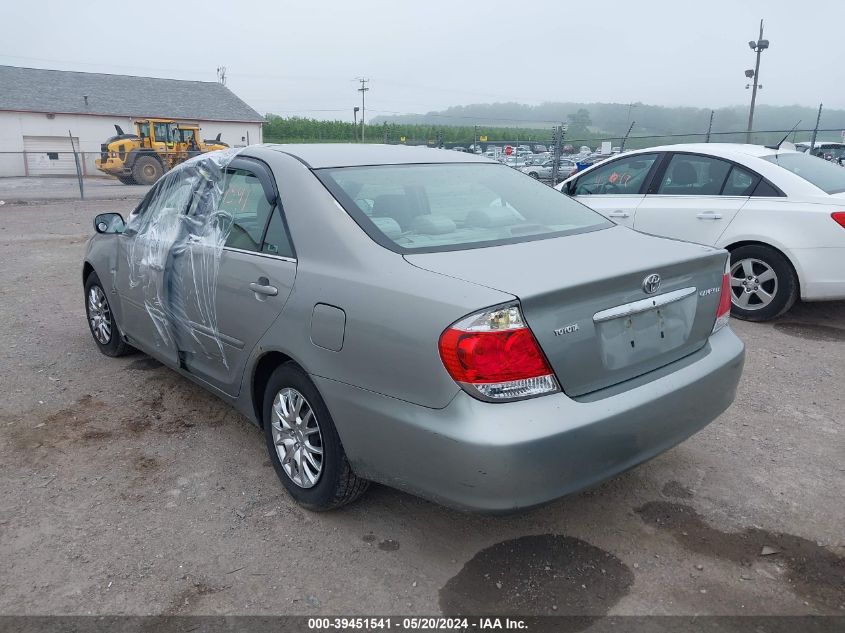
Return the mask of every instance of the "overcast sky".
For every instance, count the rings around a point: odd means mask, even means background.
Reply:
[[[451,106],[510,100],[532,104],[548,101],[596,101],[713,107],[748,103],[750,95],[743,72],[755,64],[747,41],[757,38],[760,18],[765,18],[765,37],[772,42],[762,59],[760,103],[816,105],[845,109],[845,39],[845,0],[644,0],[560,1],[542,0],[390,0],[246,2],[242,0],[187,2],[61,2],[0,0],[0,64],[214,81],[218,65],[227,66],[227,85],[258,111],[350,119],[352,107],[360,103],[355,77],[368,77],[367,115],[426,112]]]

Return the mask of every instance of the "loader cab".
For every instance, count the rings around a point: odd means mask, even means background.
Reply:
[[[167,120],[156,120],[152,119],[136,122],[137,133],[143,139],[149,139],[149,146],[154,147],[157,143],[172,148],[177,139],[178,128],[177,123]],[[147,142],[142,143],[147,147]]]

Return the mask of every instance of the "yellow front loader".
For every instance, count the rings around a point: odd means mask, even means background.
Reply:
[[[164,173],[176,165],[196,155],[210,151],[227,148],[229,146],[220,140],[220,134],[213,140],[201,140],[199,126],[180,124],[170,119],[148,119],[135,122],[135,134],[125,134],[119,125],[115,125],[117,135],[110,138],[101,145],[101,155],[95,162],[96,168],[105,173],[116,177],[125,184],[135,184],[152,185]]]

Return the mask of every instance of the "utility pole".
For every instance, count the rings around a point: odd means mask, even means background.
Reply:
[[[758,88],[763,88],[759,83],[759,74],[761,55],[762,51],[769,47],[769,41],[763,38],[763,20],[761,19],[760,24],[759,39],[756,41],[749,41],[749,47],[756,52],[756,61],[754,70],[746,70],[744,75],[753,81],[752,90],[752,95],[750,107],[746,138],[746,143],[751,143],[751,136],[757,92]],[[750,87],[747,84],[746,88]]]
[[[361,114],[361,142],[364,143],[365,125],[365,93],[370,89],[365,85],[369,82],[369,78],[358,77],[357,80],[361,82],[361,87],[357,89],[361,94],[362,99]]]

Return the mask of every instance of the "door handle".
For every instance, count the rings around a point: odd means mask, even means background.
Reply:
[[[722,214],[713,212],[701,212],[696,215],[697,219],[709,220],[717,220],[722,219]]]
[[[608,213],[609,218],[610,217],[619,218],[625,218],[630,217],[630,216],[629,212],[620,210],[616,210],[618,211],[613,211]]]
[[[278,296],[278,290],[276,287],[269,285],[269,280],[265,277],[260,277],[257,281],[249,284],[249,288],[257,295],[274,296]]]

